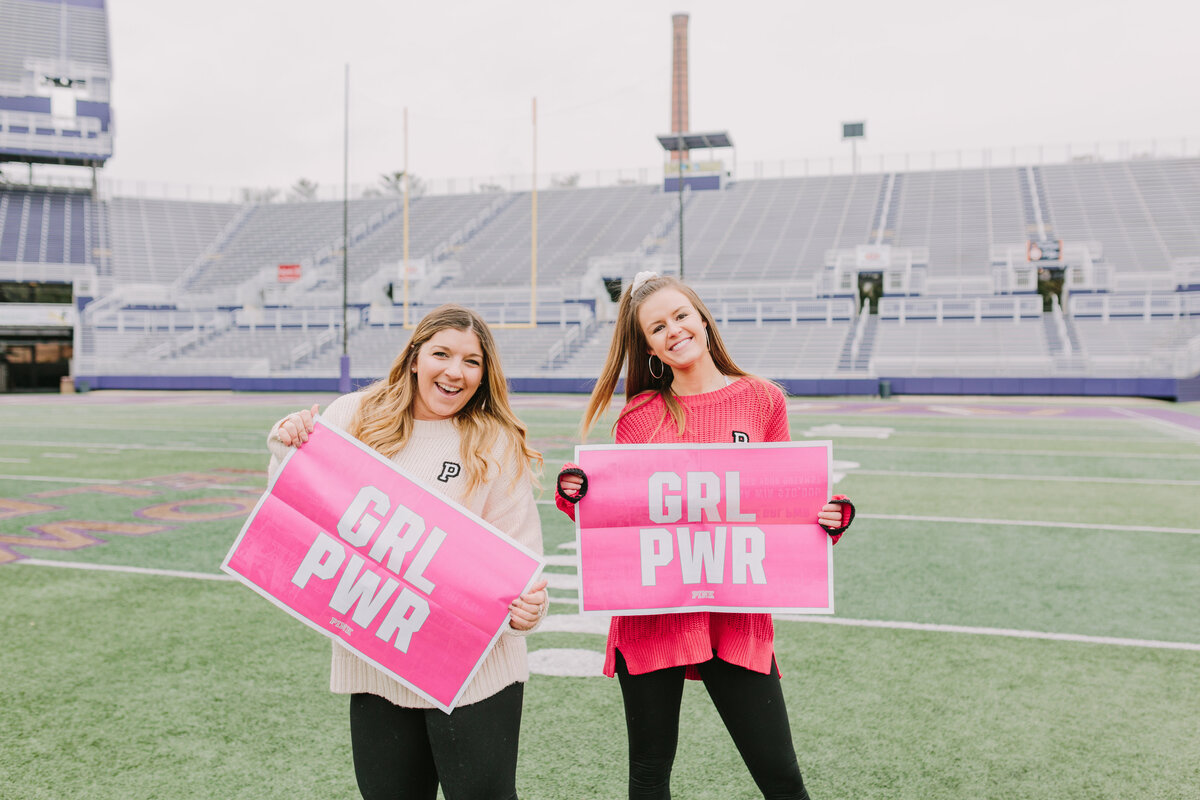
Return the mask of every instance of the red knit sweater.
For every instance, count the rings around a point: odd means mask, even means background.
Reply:
[[[714,653],[724,661],[766,674],[772,671],[774,630],[771,615],[763,613],[688,612],[656,615],[616,616],[611,621],[603,672],[610,677],[615,674],[615,654],[619,649],[632,675],[685,664],[688,679],[700,679],[696,665],[712,658]],[[618,420],[615,437],[616,444],[665,443],[708,443],[789,441],[786,399],[776,386],[751,378],[742,378],[721,389],[698,395],[678,397],[686,412],[686,428],[681,436],[660,395]],[[574,506],[555,495],[559,507],[574,519]]]

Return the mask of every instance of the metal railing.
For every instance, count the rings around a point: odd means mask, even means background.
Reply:
[[[1057,144],[1030,144],[974,149],[968,148],[874,153],[860,150],[856,162],[848,153],[810,154],[806,156],[749,161],[739,160],[731,165],[731,180],[989,168],[1066,163],[1187,158],[1200,157],[1200,135],[1174,137]],[[210,186],[100,176],[99,191],[105,199],[119,196],[233,202],[240,202],[267,187],[258,186]],[[425,195],[470,194],[495,191],[508,192],[529,191],[532,187],[531,174],[425,178]],[[579,170],[570,173],[579,188],[627,185],[662,185],[662,164],[649,166]],[[38,180],[42,185],[91,188],[91,177],[43,167]],[[568,172],[543,172],[538,175],[538,191],[573,191],[560,186]],[[320,180],[316,200],[342,200],[342,180]],[[373,183],[350,184],[349,196],[355,199],[379,188]]]

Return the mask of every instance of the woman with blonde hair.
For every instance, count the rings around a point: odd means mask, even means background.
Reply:
[[[541,455],[528,445],[526,428],[512,411],[495,342],[485,322],[474,312],[458,305],[442,305],[419,321],[409,342],[393,362],[387,378],[333,401],[320,417],[356,437],[423,482],[478,515],[521,544],[540,554],[542,550],[540,521],[532,491],[533,466],[541,467]],[[445,800],[516,800],[515,775],[524,681],[529,677],[525,636],[541,622],[549,608],[544,580],[511,602],[508,627],[479,668],[452,713],[447,714],[334,641],[330,690],[350,696],[350,729],[356,779],[365,800],[381,798],[435,799],[440,784]],[[274,426],[268,438],[273,476],[291,446],[302,447],[313,429],[319,406],[289,415]]]
[[[762,795],[771,800],[801,800],[808,798],[796,757],[774,654],[772,617],[765,613],[720,613],[704,611],[612,617],[603,672],[619,678],[627,719],[630,800],[670,799],[670,777],[678,739],[680,704],[685,679],[702,680]],[[614,426],[616,444],[754,442],[789,441],[786,399],[777,385],[742,371],[729,355],[713,317],[695,291],[675,278],[640,272],[620,299],[612,344],[580,426],[583,439],[607,409],[624,368],[626,403]],[[587,478],[577,466],[568,463],[558,477],[558,506],[574,519],[574,506],[587,492]],[[817,520],[836,542],[853,517],[853,505],[839,495],[822,507]]]

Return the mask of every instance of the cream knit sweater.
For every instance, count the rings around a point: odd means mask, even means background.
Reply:
[[[498,473],[466,497],[466,471],[446,482],[437,481],[445,462],[461,463],[459,433],[453,421],[416,421],[409,441],[392,461],[426,486],[440,491],[539,555],[543,551],[540,521],[529,479],[516,458],[501,441],[495,448],[493,461],[504,466]],[[398,706],[414,708],[434,708],[433,704],[375,668],[335,641],[333,647],[330,687],[335,694],[368,693],[384,697]],[[524,633],[507,627],[484,661],[465,691],[458,705],[466,705],[483,700],[515,682],[526,682],[529,676]],[[320,416],[323,422],[347,430],[362,399],[361,393],[353,393],[335,399]],[[271,453],[269,475],[274,476],[289,448],[279,441],[277,423],[268,436],[268,447]],[[541,612],[543,619],[547,610],[544,604]]]

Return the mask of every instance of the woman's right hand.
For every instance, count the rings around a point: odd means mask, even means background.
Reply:
[[[294,446],[298,447],[309,439],[309,434],[314,430],[315,420],[318,414],[318,404],[314,404],[310,409],[306,409],[290,414],[279,422],[277,432],[278,440],[286,446]]]

